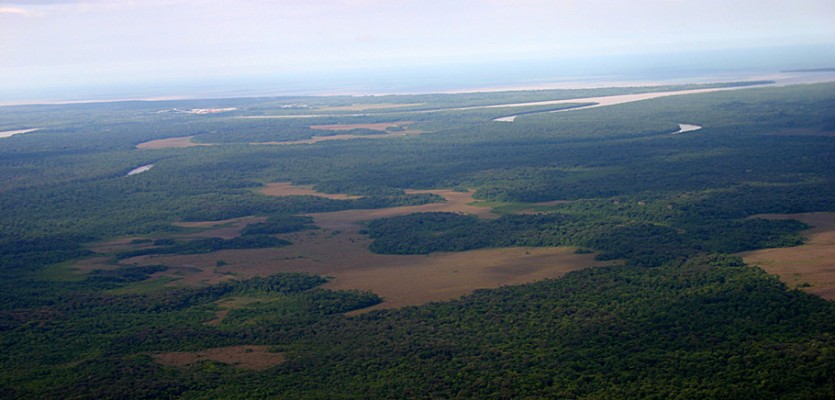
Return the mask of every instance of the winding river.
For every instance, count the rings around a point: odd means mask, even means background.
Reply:
[[[552,111],[544,111],[537,113],[518,114],[494,119],[493,121],[500,122],[514,122],[516,118],[522,115],[528,115],[571,111],[615,105],[676,95],[704,93],[731,90],[743,88],[749,88],[754,86],[734,86],[730,87],[725,87],[687,90],[620,95],[571,99],[526,103],[507,104],[492,106],[485,106],[481,108],[552,105],[557,104],[582,103],[594,103],[594,104]]]
[[[4,131],[0,132],[0,138],[7,138],[15,135],[22,134],[23,134],[40,130],[40,128],[35,128],[31,129],[26,129],[18,130]]]
[[[134,169],[130,171],[126,174],[126,176],[130,176],[146,172],[155,166],[153,165],[155,164],[149,164],[147,165],[141,166]]]
[[[673,134],[678,134],[695,131],[702,129],[702,126],[687,124],[683,124],[679,123],[679,129],[677,132],[673,132]]]

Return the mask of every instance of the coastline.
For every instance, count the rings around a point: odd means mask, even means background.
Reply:
[[[235,89],[197,93],[193,90],[182,90],[189,93],[131,96],[127,95],[97,98],[68,99],[56,98],[43,100],[22,100],[0,101],[0,107],[32,105],[58,105],[125,102],[130,101],[174,101],[210,99],[219,100],[260,97],[303,97],[336,96],[368,97],[396,95],[484,93],[515,91],[558,90],[634,87],[648,87],[652,86],[754,81],[774,81],[770,86],[783,86],[835,82],[835,70],[823,69],[804,71],[780,71],[769,73],[758,72],[738,73],[729,73],[660,79],[616,79],[612,76],[600,77],[573,77],[558,79],[545,79],[536,83],[507,83],[463,85],[459,87],[434,90],[430,88],[423,90],[392,90],[388,91],[369,89],[355,88],[288,89],[263,89],[257,90]]]

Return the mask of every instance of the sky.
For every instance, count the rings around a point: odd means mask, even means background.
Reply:
[[[487,65],[511,61],[564,60],[631,54],[658,54],[669,52],[835,43],[835,0],[581,0],[310,0],[300,1],[234,0],[152,0],[130,1],[96,0],[0,0],[0,91],[10,96],[42,95],[51,89],[132,84],[164,85],[170,82],[272,77],[331,76],[353,71],[390,71],[419,68],[435,69],[463,64]]]

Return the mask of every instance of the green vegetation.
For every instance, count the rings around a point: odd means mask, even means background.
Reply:
[[[830,302],[793,289],[728,254],[751,249],[797,245],[806,226],[798,221],[750,218],[758,214],[835,211],[835,83],[674,96],[614,106],[546,114],[557,105],[474,107],[654,91],[658,88],[634,88],[375,97],[307,97],[0,107],[0,130],[42,128],[0,140],[0,361],[0,398],[719,398],[825,399],[835,397],[835,306]],[[180,265],[122,265],[135,255],[202,254],[223,250],[292,246],[288,238],[317,233],[311,213],[421,205],[443,201],[439,195],[406,193],[407,189],[474,188],[476,197],[503,214],[494,220],[453,213],[418,213],[369,221],[364,228],[376,253],[413,254],[511,246],[575,246],[604,260],[623,260],[622,265],[582,270],[555,280],[477,292],[460,300],[345,317],[344,313],[383,302],[375,293],[320,289],[328,278],[304,274],[278,274],[265,277],[235,276],[233,281],[181,288],[164,276]],[[258,372],[207,360],[181,368],[156,364],[153,353],[191,351],[235,345],[267,345],[288,355],[286,363]],[[251,144],[309,139],[329,132],[311,129],[310,125],[378,123],[402,121],[425,134],[292,145]],[[262,217],[234,238],[184,239],[178,221],[215,221],[248,216]],[[256,190],[268,182],[312,184],[320,192],[353,194],[360,198],[337,200],[314,196],[266,196]],[[135,149],[139,142],[194,135],[196,141],[216,145],[185,148]],[[106,268],[70,275],[72,262],[90,257],[115,258]],[[182,113],[173,109],[237,107],[237,111],[206,115]],[[409,105],[356,111],[328,108],[374,103]],[[699,124],[704,129],[675,136],[679,123]],[[128,171],[150,163],[155,168],[129,177]],[[317,115],[312,117],[251,119],[240,117]],[[491,121],[506,115],[520,115],[513,123]],[[119,237],[125,245],[102,245]],[[211,260],[220,270],[227,262]]]
[[[152,273],[165,271],[169,268],[164,265],[152,265],[150,266],[139,266],[123,267],[113,270],[95,270],[88,274],[86,281],[91,283],[95,286],[100,285],[104,285],[110,283],[116,286],[120,284],[127,283],[137,282],[145,280],[149,278]]]
[[[121,259],[152,254],[195,254],[208,253],[221,250],[232,249],[249,249],[286,246],[291,244],[291,242],[267,235],[263,234],[247,234],[243,236],[230,239],[214,238],[199,239],[183,243],[177,243],[173,241],[165,240],[159,240],[154,243],[160,246],[136,250],[121,253],[116,256]]]
[[[707,220],[681,218],[669,218],[660,212],[655,217],[665,222],[649,221],[643,216],[630,215],[629,208],[613,207],[590,201],[555,207],[555,213],[529,215],[506,215],[494,220],[480,220],[474,216],[449,213],[421,213],[376,220],[368,223],[365,231],[374,241],[369,248],[373,251],[386,254],[424,254],[440,251],[460,251],[490,247],[531,246],[575,246],[600,250],[599,259],[625,259],[634,264],[657,266],[675,259],[690,257],[703,252],[716,253],[731,253],[767,247],[781,247],[801,244],[801,238],[796,233],[807,226],[795,220]]]
[[[788,289],[773,278],[741,265],[737,258],[699,258],[654,269],[607,267],[572,273],[562,279],[480,292],[457,301],[367,315],[351,320],[334,319],[323,325],[295,353],[299,357],[269,372],[225,384],[209,392],[209,397],[362,398],[584,398],[607,399],[634,398],[829,398],[835,391],[832,326],[833,304]],[[259,386],[260,379],[272,382],[270,387]]]

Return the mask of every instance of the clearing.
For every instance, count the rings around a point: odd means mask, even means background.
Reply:
[[[241,346],[235,346],[205,349],[205,350],[193,352],[174,352],[154,354],[152,356],[157,363],[168,366],[182,367],[202,361],[209,360],[234,366],[242,369],[263,370],[282,363],[285,361],[285,353],[273,352],[268,351],[270,346],[255,346],[243,345]]]
[[[187,267],[158,273],[157,276],[182,277],[174,285],[196,285],[221,282],[234,276],[239,278],[269,275],[284,272],[302,272],[333,277],[324,287],[337,290],[355,289],[372,291],[384,298],[384,302],[372,308],[392,308],[453,299],[481,288],[493,288],[505,285],[527,283],[548,278],[557,278],[568,272],[603,264],[594,259],[594,254],[575,254],[573,248],[516,248],[482,249],[463,252],[437,253],[426,255],[384,255],[371,253],[368,249],[369,239],[354,232],[321,229],[282,236],[294,242],[290,247],[243,250],[225,250],[207,254],[142,256],[123,261],[143,265],[163,264]],[[223,260],[225,265],[217,266],[219,260]]]
[[[212,221],[184,222],[176,222],[171,225],[186,228],[201,229],[195,232],[171,235],[175,238],[182,238],[186,239],[218,237],[224,239],[231,239],[240,236],[241,230],[250,224],[254,224],[259,222],[263,222],[268,218],[249,216],[224,220]]]
[[[293,245],[277,248],[238,250],[224,250],[206,254],[180,255],[149,255],[126,259],[121,263],[145,265],[164,264],[173,267],[154,276],[178,279],[169,285],[201,285],[220,282],[228,279],[270,275],[283,272],[301,272],[333,277],[324,287],[337,290],[350,289],[369,290],[385,298],[383,303],[360,312],[381,308],[392,308],[453,299],[482,288],[493,288],[510,284],[522,284],[548,278],[557,278],[568,272],[602,264],[594,259],[595,254],[575,254],[573,248],[501,248],[421,255],[385,255],[372,253],[367,249],[372,240],[360,233],[362,221],[417,212],[458,212],[474,214],[485,219],[499,217],[488,208],[473,205],[472,192],[445,190],[411,190],[406,193],[433,193],[446,197],[446,202],[423,205],[310,214],[321,229],[284,234],[280,237],[292,241]],[[292,188],[283,182],[276,193],[299,192],[317,195],[311,188]]]
[[[290,182],[279,182],[268,184],[264,187],[258,190],[260,193],[271,196],[309,195],[338,200],[352,199],[361,198],[358,196],[353,196],[345,194],[330,194],[318,192],[313,189],[313,185],[294,185]]]
[[[72,264],[71,269],[77,274],[87,274],[97,269],[104,270],[111,270],[131,263],[114,264],[112,255],[119,253],[153,247],[153,239],[146,237],[128,237],[94,243],[89,250],[102,255],[83,259]],[[247,225],[265,221],[267,217],[258,217],[250,216],[224,220],[191,222],[176,222],[171,224],[188,230],[166,236],[166,238],[181,239],[194,239],[218,237],[224,239],[230,239],[240,236],[241,230]],[[178,276],[183,274],[183,270],[192,272],[189,276],[193,277],[195,273],[202,270],[187,266],[172,266],[172,269],[168,271],[169,275],[174,275]],[[215,278],[214,274],[209,274],[208,278]],[[231,277],[225,276],[224,280]]]
[[[807,242],[800,246],[781,248],[765,249],[740,253],[746,263],[762,268],[769,273],[778,275],[788,286],[799,288],[809,293],[815,294],[829,300],[835,300],[835,212],[814,212],[795,214],[766,214],[754,216],[758,218],[777,219],[796,219],[813,227],[802,232]]]
[[[494,214],[490,208],[480,207],[472,196],[474,191],[463,192],[446,189],[438,190],[405,190],[407,194],[431,193],[444,197],[447,201],[439,203],[432,203],[420,205],[361,210],[347,210],[334,212],[311,214],[314,218],[315,224],[323,228],[330,229],[348,230],[356,228],[361,222],[381,218],[423,212],[450,212],[472,214],[482,218],[498,218],[499,214]]]
[[[196,143],[191,140],[196,136],[192,135],[193,136],[178,137],[148,141],[136,145],[136,149],[155,149],[178,148],[183,148],[199,146],[207,146],[212,144],[202,143]]]

